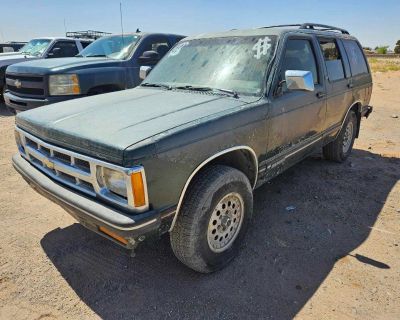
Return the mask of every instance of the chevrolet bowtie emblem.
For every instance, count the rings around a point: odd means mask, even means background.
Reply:
[[[46,167],[52,170],[54,169],[54,164],[51,160],[47,159],[43,159],[45,160],[42,160],[42,162],[44,165]]]
[[[15,80],[14,84],[16,88],[21,88],[22,84],[20,80],[16,79],[18,80]]]

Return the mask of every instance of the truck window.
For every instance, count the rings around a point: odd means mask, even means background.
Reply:
[[[288,70],[295,70],[308,71],[312,72],[314,83],[317,84],[319,83],[318,70],[314,52],[310,41],[301,39],[289,39],[286,46],[282,68],[281,79],[285,79],[285,72]]]
[[[58,41],[53,47],[49,53],[49,57],[55,58],[66,57],[72,57],[79,53],[75,42],[67,41]]]
[[[343,42],[350,64],[350,66],[353,77],[354,76],[365,73],[368,73],[368,68],[363,54],[360,47],[356,41],[352,40],[343,40]]]
[[[170,47],[169,42],[168,44],[167,39],[159,38],[155,39],[153,39],[148,42],[143,49],[143,51],[142,53],[146,51],[156,51],[159,55],[160,59],[169,51]]]
[[[81,44],[83,49],[85,48],[93,42],[91,41],[80,41]]]
[[[335,40],[319,40],[320,45],[323,55],[328,74],[329,81],[335,81],[340,80],[345,78],[344,72],[343,61],[337,44]]]

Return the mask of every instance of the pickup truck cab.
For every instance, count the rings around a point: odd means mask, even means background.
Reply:
[[[0,55],[0,93],[4,96],[6,85],[5,73],[8,66],[21,62],[25,62],[34,60],[43,59],[75,56],[77,54],[93,41],[92,40],[84,39],[79,39],[56,37],[44,37],[42,38],[32,39],[15,53]],[[36,89],[34,87],[30,89]]]
[[[198,272],[211,272],[222,268],[235,257],[251,220],[253,208],[253,190],[321,148],[326,159],[343,163],[350,154],[354,141],[358,136],[362,117],[370,114],[373,108],[369,106],[372,86],[371,73],[359,42],[345,30],[322,25],[305,24],[296,26],[269,27],[208,34],[187,38],[178,43],[151,72],[141,85],[131,90],[60,103],[18,114],[16,118],[16,140],[20,152],[13,157],[14,167],[37,191],[60,205],[86,227],[130,250],[151,235],[169,232],[173,251],[180,261]],[[149,68],[143,68],[143,77]]]
[[[141,66],[154,66],[169,50],[173,45],[185,36],[157,33],[145,33],[140,32],[121,35],[105,36],[95,41],[76,56],[66,59],[57,59],[27,62],[10,66],[6,73],[7,91],[4,96],[7,107],[23,111],[48,104],[93,95],[132,88],[138,85],[141,81],[139,77],[139,70]],[[15,86],[17,82],[21,84],[19,87]]]

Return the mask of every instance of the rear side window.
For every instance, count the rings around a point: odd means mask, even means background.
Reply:
[[[343,65],[343,61],[337,44],[335,40],[319,40],[320,45],[324,58],[325,64],[327,69],[328,75],[330,81],[335,81],[340,80],[345,78]]]
[[[317,65],[314,52],[310,41],[301,39],[289,39],[286,48],[284,56],[283,65],[281,76],[281,80],[285,78],[285,72],[288,70],[294,70],[309,71],[312,73],[315,85],[319,83]]]
[[[50,56],[54,58],[67,57],[72,57],[78,54],[78,50],[75,42],[67,41],[58,41],[50,51],[51,55]]]
[[[368,73],[368,68],[363,54],[360,47],[356,41],[352,40],[343,40],[343,42],[350,64],[352,75],[354,76],[365,73]]]
[[[81,41],[82,48],[84,49],[85,48],[93,42],[89,41]]]

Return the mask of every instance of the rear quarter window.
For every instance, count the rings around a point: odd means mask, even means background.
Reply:
[[[363,54],[360,47],[356,41],[352,40],[343,40],[343,44],[345,48],[350,64],[351,71],[353,76],[356,76],[360,74],[368,73],[368,68]]]

